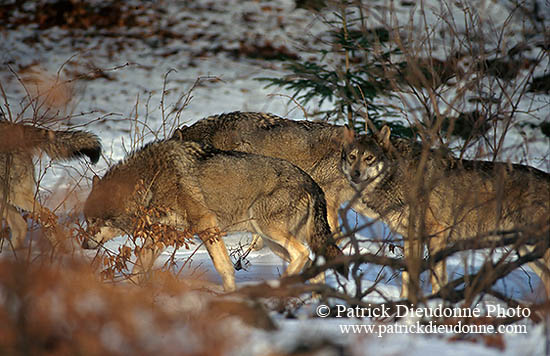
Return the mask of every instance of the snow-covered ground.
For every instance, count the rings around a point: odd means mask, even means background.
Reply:
[[[84,125],[101,138],[105,151],[98,165],[92,167],[76,162],[77,172],[56,165],[48,169],[41,182],[41,196],[49,207],[57,207],[63,198],[49,193],[78,185],[78,196],[83,200],[89,191],[92,174],[102,175],[111,164],[123,158],[128,151],[156,138],[162,138],[178,125],[191,123],[209,115],[233,111],[264,111],[295,119],[304,119],[303,112],[286,97],[293,93],[280,89],[266,89],[258,77],[276,77],[284,74],[280,61],[263,59],[243,54],[258,51],[263,45],[299,54],[299,48],[316,45],[316,37],[326,31],[327,26],[310,12],[296,7],[292,0],[254,1],[193,1],[187,2],[164,0],[146,10],[141,16],[143,26],[127,28],[78,30],[55,27],[40,30],[36,24],[2,28],[0,32],[0,78],[14,116],[25,110],[24,118],[32,115],[32,108],[25,108],[25,92],[40,92],[40,80],[61,81],[71,99],[68,105],[57,106],[60,115],[70,115],[70,125]],[[286,319],[272,312],[280,330],[270,332],[243,326],[238,329],[246,335],[245,342],[233,353],[257,355],[286,353],[296,349],[298,345],[325,345],[326,354],[339,354],[339,345],[346,345],[345,350],[358,355],[422,355],[435,353],[461,355],[544,355],[548,348],[544,325],[527,323],[527,334],[504,333],[503,348],[457,339],[454,334],[420,334],[389,332],[380,337],[375,333],[342,333],[341,324],[376,324],[370,319],[315,318],[316,304],[312,302],[302,307],[298,319]],[[518,9],[510,18],[510,4],[506,1],[476,1],[469,9],[479,21],[479,32],[498,34],[504,23],[507,27],[506,38],[514,44],[526,40],[521,31],[530,24]],[[508,136],[506,157],[550,171],[550,142],[537,128],[518,128]],[[403,25],[404,36],[411,29],[405,26],[412,17],[417,29],[422,28],[424,19],[430,26],[441,25],[443,21],[456,22],[456,28],[463,29],[464,13],[457,4],[447,8],[434,0],[415,7],[404,1],[397,5],[397,21]],[[237,284],[241,286],[256,281],[277,279],[285,268],[282,261],[266,249],[249,254],[249,267],[236,273]],[[499,291],[520,300],[535,300],[539,279],[528,269],[513,272],[496,286]],[[519,100],[519,109],[535,124],[550,118],[550,95],[529,93]],[[216,283],[221,282],[205,250],[200,248],[186,269],[204,273],[204,277]],[[383,295],[368,296],[370,302],[398,299],[401,279],[384,270],[386,277],[379,289]],[[548,74],[550,59],[548,52],[535,45],[545,34],[530,36],[528,58],[541,58],[535,71],[537,75]],[[251,237],[239,234],[226,239],[230,250],[246,245]],[[448,261],[449,273],[464,274],[464,263],[460,256]],[[449,54],[448,37],[442,36],[433,52],[435,57]],[[365,236],[387,236],[389,231],[382,225],[377,223],[372,229],[360,232]],[[373,283],[380,271],[379,266],[364,266],[366,281]],[[175,253],[180,264],[187,260],[192,251],[181,249]],[[70,200],[56,211],[61,214],[82,203]],[[123,237],[108,242],[107,247],[115,251],[126,241]],[[389,2],[377,2],[376,10],[382,15]],[[164,253],[157,263],[161,264],[172,254],[170,250]],[[376,244],[364,244],[365,249],[375,253]],[[542,11],[549,10],[548,2],[538,1]],[[399,324],[415,324],[415,319],[405,318]],[[349,211],[349,221],[363,220]],[[470,260],[478,263],[484,259],[480,253]],[[393,98],[392,105],[408,107]],[[164,130],[161,126],[163,120],[171,125]],[[429,292],[429,283],[425,281],[424,289]],[[79,182],[82,173],[87,179]],[[183,107],[187,97],[191,100]]]

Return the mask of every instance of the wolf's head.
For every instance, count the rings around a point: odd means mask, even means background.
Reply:
[[[388,158],[388,153],[391,148],[390,135],[390,127],[384,126],[378,135],[371,136],[363,135],[355,138],[353,130],[348,128],[345,129],[341,158],[341,167],[344,174],[356,190],[370,189],[374,189],[388,172],[390,162]]]
[[[87,227],[86,231],[88,236],[82,244],[83,249],[97,249],[101,244],[110,240],[117,236],[124,235],[124,231],[117,227],[116,219],[117,205],[116,201],[120,201],[117,197],[119,192],[108,189],[101,185],[99,177],[94,176],[92,190],[84,206],[84,214],[86,219]]]
[[[97,249],[101,245],[117,236],[125,235],[124,231],[114,226],[110,226],[109,220],[93,218],[86,219],[87,225],[87,232],[89,236],[82,242],[82,248],[87,249]]]

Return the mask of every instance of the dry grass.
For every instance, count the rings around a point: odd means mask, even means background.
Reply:
[[[0,353],[7,355],[31,354],[36,355],[100,355],[136,354],[149,355],[158,353],[171,354],[215,355],[225,353],[237,345],[239,336],[234,334],[224,323],[218,320],[220,314],[203,310],[198,314],[199,306],[186,304],[185,300],[188,290],[170,273],[156,273],[150,284],[139,286],[128,284],[107,284],[100,279],[97,272],[85,260],[66,257],[59,263],[52,263],[49,259],[39,258],[30,263],[5,260],[0,263],[0,287],[3,301],[0,305]]]

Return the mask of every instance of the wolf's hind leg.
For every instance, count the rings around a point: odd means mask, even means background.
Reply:
[[[528,264],[535,273],[541,280],[546,292],[547,298],[550,299],[550,249],[547,250],[541,259],[533,261]],[[534,250],[533,246],[524,246],[520,248],[520,254],[522,256],[531,252]]]
[[[26,221],[17,210],[16,208],[9,204],[6,204],[5,209],[5,217],[8,225],[11,231],[11,242],[14,249],[17,249],[21,247],[24,241],[27,231],[28,226]]]
[[[40,224],[42,225],[44,235],[48,240],[53,248],[54,247],[62,241],[60,240],[63,236],[63,231],[57,223],[57,216],[51,211],[43,206],[37,201],[35,201],[33,206],[33,210],[40,218]],[[42,220],[44,216],[54,216],[53,225],[50,224],[49,217],[46,221]]]
[[[286,231],[267,231],[269,237],[276,243],[287,251],[289,264],[283,275],[284,276],[292,275],[300,273],[303,268],[309,260],[309,248],[302,243],[298,241],[298,239]]]
[[[264,245],[264,241],[262,237],[258,234],[254,233],[253,236],[252,242],[250,244],[250,248],[255,251],[259,251],[259,250],[263,249]]]
[[[402,282],[400,296],[401,299],[408,299],[409,295],[409,290],[410,276],[407,270],[403,270],[402,273]],[[409,240],[405,237],[404,236],[403,245],[403,250],[405,261],[406,262],[407,262],[410,248],[409,245]]]
[[[546,266],[546,271],[543,272],[543,276],[541,276],[546,292],[547,296],[547,299],[550,300],[550,247],[545,253],[542,260],[544,261],[544,266]]]
[[[274,253],[283,260],[287,262],[290,262],[290,256],[286,249],[277,243],[272,241],[268,238],[267,237],[264,241],[265,245]]]
[[[321,284],[325,284],[326,282],[326,276],[324,271],[312,278],[309,279],[309,282],[313,284],[319,283]],[[314,261],[309,260],[305,267],[306,268],[310,267],[313,262]]]
[[[432,293],[437,293],[444,286],[448,283],[448,279],[445,260],[436,263],[431,274],[430,278],[432,286]],[[440,233],[435,236],[429,239],[430,255],[433,256],[438,252],[445,248],[445,235],[442,233]]]
[[[266,238],[264,240],[266,246],[273,252],[282,259],[287,262],[291,261],[290,255],[287,249],[277,243],[273,242]],[[318,275],[310,279],[310,283],[325,283],[325,273],[323,272]],[[312,262],[309,258],[305,264],[302,268],[310,266]],[[287,275],[289,274],[284,274]]]
[[[402,299],[408,299],[409,295],[409,291],[408,287],[410,278],[408,271],[404,270],[403,272],[402,270],[402,283],[400,297]]]

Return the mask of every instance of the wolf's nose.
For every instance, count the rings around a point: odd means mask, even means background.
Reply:
[[[351,177],[352,179],[355,183],[359,182],[360,178],[360,171],[358,170],[353,170],[352,173]]]
[[[96,242],[89,239],[85,239],[82,243],[81,247],[84,249],[95,249],[99,246],[98,245]]]

